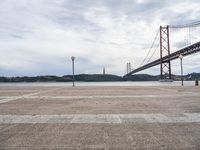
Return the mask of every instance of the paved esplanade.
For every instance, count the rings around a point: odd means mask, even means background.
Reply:
[[[4,87],[0,86],[0,149],[91,149],[200,149],[200,87],[108,87],[30,87],[15,86],[13,87]]]

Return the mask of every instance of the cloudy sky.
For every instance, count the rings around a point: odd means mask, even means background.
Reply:
[[[47,75],[60,75],[71,74],[71,62],[70,58],[73,54],[76,58],[76,74],[89,73],[102,73],[102,68],[106,66],[106,73],[121,75],[125,74],[126,70],[126,62],[132,62],[132,68],[137,68],[142,62],[148,51],[160,25],[170,25],[183,24],[198,21],[200,20],[200,4],[199,0],[0,0],[0,76],[24,76]],[[184,73],[200,72],[200,54],[195,55],[184,58]],[[186,36],[181,34],[187,34],[187,30],[173,34],[182,38],[182,45],[180,40],[176,45],[183,46],[184,40],[188,40]],[[179,61],[172,61],[172,73],[179,74]],[[159,68],[155,67],[140,73],[159,74]],[[159,57],[158,49],[152,59],[155,59]],[[200,36],[198,28],[195,36]],[[172,48],[174,52],[177,48]]]

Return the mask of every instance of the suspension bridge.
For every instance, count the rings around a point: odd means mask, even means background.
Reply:
[[[155,66],[160,65],[160,79],[163,80],[172,80],[171,63],[172,60],[178,59],[180,55],[185,56],[191,55],[200,51],[200,21],[196,22],[194,22],[189,24],[160,26],[159,30],[158,30],[154,39],[150,47],[146,56],[138,68],[135,69],[128,72],[124,76],[125,78],[131,75],[144,70]],[[156,59],[152,61],[151,60],[158,50],[159,50],[159,58]],[[173,52],[170,52],[172,48]]]

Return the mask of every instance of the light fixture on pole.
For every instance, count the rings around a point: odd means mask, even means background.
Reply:
[[[75,82],[74,71],[74,65],[75,57],[73,56],[71,57],[72,63],[72,67],[73,79],[73,88],[75,86]]]
[[[183,68],[182,61],[184,56],[181,54],[179,55],[181,66],[181,84],[183,87]]]

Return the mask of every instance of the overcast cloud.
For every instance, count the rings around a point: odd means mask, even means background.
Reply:
[[[71,62],[70,58],[73,54],[76,58],[76,74],[89,73],[101,73],[104,65],[106,68],[106,73],[121,75],[125,74],[126,68],[126,62],[131,62],[133,68],[138,67],[146,55],[160,25],[184,24],[200,20],[200,0],[123,0],[0,0],[0,76],[24,76],[47,75],[60,75],[71,74]],[[195,55],[184,58],[184,73],[200,72],[200,54]],[[172,45],[172,51],[174,51],[179,47],[184,46],[184,33],[173,32],[172,39],[177,40],[179,45]],[[172,61],[172,73],[179,74],[179,61]],[[140,73],[159,74],[159,67],[155,67]],[[153,59],[159,58],[158,50]],[[200,36],[200,32],[196,32],[196,37]],[[180,37],[178,42],[176,37]]]

